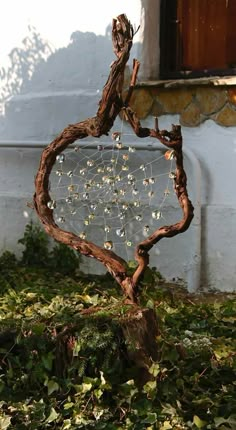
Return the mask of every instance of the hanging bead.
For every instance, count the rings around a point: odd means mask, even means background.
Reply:
[[[123,154],[123,157],[122,155],[123,160],[128,161],[129,157],[129,155],[127,154]]]
[[[146,234],[148,233],[150,229],[149,225],[145,225],[143,228],[143,233]]]
[[[56,161],[59,163],[63,163],[65,160],[65,155],[64,154],[60,154],[56,156]]]
[[[148,194],[149,197],[153,197],[154,196],[154,192],[153,191],[149,191]]]
[[[126,245],[129,247],[133,246],[132,245],[132,243],[129,239],[127,242],[126,240]]]
[[[108,250],[111,250],[113,247],[113,242],[111,241],[105,241],[104,244],[104,248]]]
[[[87,170],[85,169],[87,168],[81,168],[83,169],[79,169],[81,170],[79,171],[82,176],[84,176]]]
[[[125,218],[125,212],[121,211],[118,215],[118,216],[121,220]]]
[[[141,214],[139,214],[135,216],[135,219],[138,221],[142,221],[143,217]]]
[[[72,185],[72,184],[68,186],[68,190],[69,192],[73,192],[75,189],[75,185]]]
[[[95,214],[94,213],[90,213],[88,216],[89,219],[92,220],[95,218]]]
[[[167,197],[170,195],[170,190],[168,189],[167,188],[164,192],[164,196]]]
[[[122,209],[125,211],[127,211],[129,206],[127,206],[129,205],[125,203],[123,204],[122,205]]]
[[[48,200],[47,207],[52,210],[56,208],[56,201],[54,200],[50,200],[49,202]]]
[[[130,146],[128,150],[129,150],[129,152],[133,153],[137,150],[135,148]]]
[[[171,179],[175,179],[176,177],[176,176],[175,172],[170,172],[169,175],[170,180]]]
[[[112,230],[111,229],[109,225],[105,225],[104,227],[104,231],[108,233]]]
[[[135,207],[140,207],[140,201],[136,200],[138,201],[134,201],[133,203]]]
[[[108,171],[106,172],[112,172],[113,170],[114,169],[110,166],[107,166],[106,170]]]
[[[140,170],[145,171],[146,170],[146,166],[143,164],[140,165]]]
[[[71,215],[75,215],[76,213],[76,209],[73,209],[70,211]]]
[[[90,206],[90,207],[92,210],[96,210],[97,209],[97,205],[94,203],[93,202]]]
[[[119,150],[123,148],[123,143],[122,142],[118,142],[116,145],[117,149],[119,149]]]
[[[121,137],[121,133],[119,132],[113,132],[112,135],[112,140],[116,140],[114,141],[119,142]]]
[[[89,219],[85,218],[87,219],[84,219],[84,225],[87,225],[85,226],[89,225]]]
[[[111,214],[111,208],[109,207],[105,207],[104,209],[104,213]]]
[[[149,179],[149,184],[154,184],[155,183],[155,179],[156,178],[152,177],[150,178]]]
[[[122,165],[121,169],[123,170],[121,171],[128,171],[129,170],[129,166],[127,165]]]
[[[135,195],[139,194],[139,190],[137,188],[133,188],[132,193],[134,195]]]
[[[111,158],[111,160],[110,160],[112,164],[115,164],[116,163],[116,159],[115,158]]]
[[[72,204],[73,199],[71,198],[73,197],[68,196],[68,198],[67,196],[65,200],[67,202],[65,203]]]
[[[76,200],[80,199],[79,198],[79,193],[74,193],[73,195],[73,199]]]
[[[66,222],[65,221],[65,217],[61,216],[57,218],[57,222],[62,223]]]
[[[73,171],[68,171],[67,174],[68,177],[72,177],[73,175]]]
[[[88,160],[87,162],[87,166],[92,167],[94,165],[94,161],[92,160]]]
[[[122,237],[126,236],[125,235],[125,230],[122,228],[120,228],[116,230],[116,232],[117,236]]]
[[[56,175],[60,177],[61,176],[63,175],[63,171],[61,170],[57,170],[56,173]]]
[[[86,190],[90,190],[91,189],[91,185],[89,183],[85,183],[84,186],[85,191]]]
[[[160,219],[162,215],[160,211],[158,210],[156,210],[152,212],[152,218],[158,220]]]
[[[174,159],[175,155],[175,151],[173,150],[169,150],[167,151],[166,151],[164,155],[166,160],[170,160]]]
[[[99,167],[97,170],[98,173],[104,173],[105,170],[104,167]]]
[[[89,198],[89,193],[83,193],[82,195],[83,199],[88,200]]]
[[[147,178],[143,180],[143,184],[144,186],[148,186],[149,184],[149,178],[148,180]]]
[[[81,232],[79,236],[80,238],[84,240],[85,238],[86,240],[86,233],[85,232]]]
[[[97,147],[98,151],[102,151],[104,149],[102,145],[98,145]]]

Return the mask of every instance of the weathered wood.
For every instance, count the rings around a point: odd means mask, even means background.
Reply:
[[[193,217],[193,207],[187,193],[187,180],[183,165],[181,126],[173,126],[171,131],[159,131],[157,121],[155,129],[143,128],[135,114],[128,105],[135,84],[139,66],[139,62],[134,59],[133,72],[129,89],[125,101],[122,100],[122,89],[125,67],[128,60],[132,44],[134,32],[132,26],[125,15],[121,15],[113,20],[112,33],[113,47],[117,60],[113,62],[108,79],[103,89],[102,96],[96,116],[66,127],[43,151],[35,181],[34,207],[47,233],[56,240],[69,246],[86,256],[95,258],[103,264],[119,284],[128,300],[132,303],[137,301],[138,287],[149,262],[149,250],[164,237],[172,237],[185,231],[189,226]],[[49,177],[57,156],[76,140],[90,136],[97,137],[108,134],[117,116],[122,110],[137,136],[141,138],[149,136],[158,139],[163,145],[174,150],[174,156],[176,164],[175,192],[183,213],[183,218],[175,224],[170,226],[164,226],[158,229],[136,247],[135,256],[138,266],[132,277],[128,275],[126,262],[112,251],[104,249],[89,241],[83,239],[68,231],[61,229],[56,223],[53,217],[53,211],[46,205],[50,201],[49,186]]]

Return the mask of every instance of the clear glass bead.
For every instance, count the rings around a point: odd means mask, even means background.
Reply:
[[[128,171],[129,170],[129,166],[125,164],[126,165],[122,165],[121,167],[122,171]]]
[[[72,184],[68,186],[68,190],[69,192],[73,192],[75,189],[75,185],[72,185]]]
[[[104,227],[104,231],[108,233],[111,231],[111,227],[109,225],[105,225]]]
[[[92,160],[88,160],[87,162],[87,166],[91,167],[94,166],[94,161]]]
[[[139,194],[139,190],[137,188],[133,188],[132,193],[134,195],[135,195]]]
[[[138,221],[142,221],[143,217],[141,214],[137,214],[135,217],[136,220]]]
[[[90,219],[86,218],[84,220],[84,225],[87,225],[85,226],[89,225],[89,220]]]
[[[56,201],[54,200],[50,200],[49,202],[48,200],[47,207],[52,210],[56,208]]]
[[[60,177],[61,176],[63,175],[63,171],[61,170],[57,170],[56,173],[56,175]]]
[[[65,202],[66,200],[66,203],[70,204],[74,201],[73,200],[71,196],[67,196],[69,197],[66,197]]]
[[[95,218],[95,214],[94,213],[90,213],[88,216],[89,219],[92,220]]]
[[[131,145],[128,150],[130,151],[128,152],[134,153],[136,151],[135,147],[131,147]]]
[[[143,180],[143,184],[144,186],[148,186],[149,184],[149,178],[148,180],[147,178]]]
[[[61,216],[57,218],[57,222],[62,223],[66,222],[65,221],[65,217]]]
[[[108,250],[111,250],[113,247],[113,242],[111,241],[105,241],[104,244],[104,248]]]
[[[104,208],[104,213],[111,214],[111,208],[107,206]]]
[[[125,230],[122,228],[120,228],[116,230],[116,232],[117,236],[122,237],[126,236],[125,235]]]
[[[81,232],[79,236],[80,238],[84,240],[85,238],[86,240],[86,233],[85,232]]]
[[[136,207],[140,207],[140,201],[137,200],[133,202],[133,205]]]
[[[88,200],[89,198],[89,193],[83,193],[82,195],[83,199]]]
[[[152,212],[152,218],[158,220],[160,219],[162,215],[160,211],[158,210],[156,210]]]
[[[123,154],[122,158],[124,159],[122,160],[128,161],[129,159],[129,155],[127,154]]]
[[[97,147],[98,151],[102,151],[104,149],[102,145],[98,145]]]
[[[121,133],[119,132],[113,132],[112,135],[112,139],[116,141],[117,142],[119,142],[121,137]]]
[[[68,177],[72,177],[73,175],[73,171],[68,171],[67,174]]]
[[[169,175],[170,180],[171,179],[175,179],[176,177],[176,176],[175,172],[170,172]]]
[[[122,142],[118,142],[116,145],[116,148],[120,150],[121,149],[123,148],[123,143]]]
[[[132,242],[129,240],[127,240],[126,243],[127,246],[130,247],[132,246]]]
[[[65,160],[65,155],[63,154],[58,154],[56,157],[56,161],[59,163],[63,163]]]
[[[74,193],[73,195],[73,199],[76,200],[80,199],[79,198],[79,193]]]

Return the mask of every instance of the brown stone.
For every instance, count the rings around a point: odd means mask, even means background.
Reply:
[[[201,113],[205,115],[210,115],[217,112],[223,107],[227,100],[227,95],[225,90],[224,89],[214,88],[204,88],[202,87],[197,89],[196,95],[196,99],[200,109]]]
[[[163,107],[156,101],[154,101],[151,111],[151,115],[153,116],[157,116],[157,117],[161,115],[163,115],[164,111],[163,112]]]
[[[220,125],[228,127],[231,126],[236,126],[236,110],[234,110],[228,103],[217,115],[215,118],[215,121]]]
[[[130,106],[134,111],[137,115],[139,119],[143,119],[147,117],[147,116],[150,112],[153,104],[153,99],[149,91],[150,90],[142,89],[138,89],[133,92],[130,102]]]
[[[231,104],[236,105],[236,87],[233,88],[229,90],[228,89],[228,94],[229,100]]]
[[[182,113],[180,117],[180,123],[185,126],[192,127],[198,126],[203,120],[204,119],[201,115],[201,113],[199,108],[193,101]]]
[[[180,113],[186,108],[191,101],[192,99],[192,91],[189,91],[191,90],[184,88],[180,88],[182,89],[176,89],[160,90],[158,95],[156,97],[156,101],[161,104],[165,113],[173,114]]]

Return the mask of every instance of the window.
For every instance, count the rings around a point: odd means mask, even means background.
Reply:
[[[191,78],[203,76],[224,75],[236,75],[236,0],[161,0],[160,21],[160,77],[163,79],[170,78]]]

